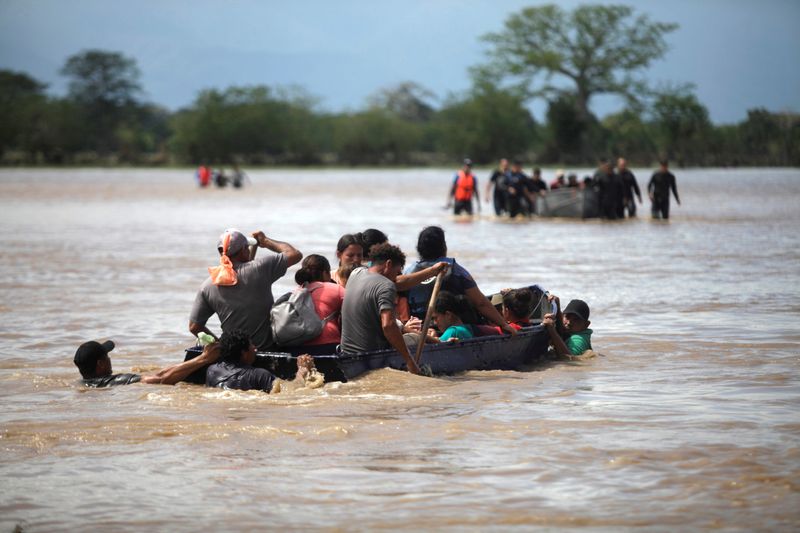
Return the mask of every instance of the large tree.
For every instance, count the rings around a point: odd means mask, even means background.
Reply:
[[[104,153],[113,152],[119,149],[122,140],[118,138],[118,132],[123,132],[123,137],[127,137],[125,131],[133,127],[138,104],[137,98],[141,91],[139,80],[140,73],[135,61],[118,53],[99,50],[88,50],[69,57],[60,72],[69,78],[69,99],[79,107],[84,116],[84,129],[85,149],[94,150]]]
[[[619,95],[634,103],[644,94],[647,85],[640,75],[653,61],[663,56],[668,47],[663,36],[677,28],[675,24],[654,22],[644,15],[636,15],[632,8],[624,5],[582,5],[569,12],[553,4],[523,9],[507,18],[503,31],[483,36],[493,46],[489,53],[496,73],[521,77],[530,89],[530,95],[544,97],[551,101],[566,92],[573,93],[577,113],[581,120],[588,121],[590,100],[595,95],[607,93]]]

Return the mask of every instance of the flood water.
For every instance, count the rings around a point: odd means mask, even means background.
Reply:
[[[442,209],[452,174],[449,170],[275,170],[251,172],[252,186],[242,190],[197,189],[190,170],[2,170],[0,178],[0,530],[53,531],[67,530],[164,531],[283,529],[296,530],[658,530],[735,530],[798,531],[800,518],[800,170],[675,170],[683,206],[672,205],[671,221],[651,222],[646,198],[638,220],[619,222],[552,220],[511,223],[494,219],[485,203],[482,216],[464,224]],[[291,389],[276,395],[215,390],[195,385],[134,385],[105,390],[81,389],[71,357],[83,340],[112,338],[117,346],[112,355],[115,372],[147,371],[179,361],[190,343],[188,312],[208,266],[217,264],[216,238],[228,226],[258,231],[334,261],[338,236],[377,226],[414,259],[417,232],[430,223],[444,226],[451,254],[470,270],[485,293],[536,282],[566,300],[578,297],[589,302],[597,359],[541,366],[526,372],[477,372],[432,379],[387,369],[313,390]],[[272,289],[277,295],[291,288],[294,269]],[[651,171],[634,169],[643,188]]]

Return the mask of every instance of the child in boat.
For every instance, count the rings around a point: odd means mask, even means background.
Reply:
[[[521,289],[513,289],[503,293],[503,316],[514,329],[518,330],[531,325],[529,316],[531,311],[533,296],[532,292],[526,288]],[[498,329],[498,333],[504,333]]]
[[[556,302],[557,308],[556,317],[551,313],[545,315],[542,323],[549,332],[551,343],[557,355],[564,357],[579,356],[592,349],[591,342],[591,336],[593,332],[589,327],[590,323],[589,318],[590,312],[588,304],[581,300],[571,300],[562,313],[560,306],[560,299],[554,295],[549,295],[548,300]]]
[[[438,296],[434,308],[433,320],[441,333],[437,338],[435,330],[430,329],[428,333],[428,342],[453,342],[466,339],[473,338],[474,334],[471,327],[463,322],[461,314],[465,306],[463,297],[447,291],[441,291]]]

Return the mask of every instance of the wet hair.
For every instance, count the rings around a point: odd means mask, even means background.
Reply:
[[[666,159],[660,159],[659,161],[659,165],[666,167],[668,166],[668,160]]]
[[[503,304],[510,312],[514,316],[519,319],[526,319],[530,316],[531,305],[533,298],[532,292],[528,289],[516,289],[506,292],[503,296]]]
[[[350,263],[352,264],[342,265],[337,269],[337,275],[339,284],[345,287],[350,276],[355,269],[361,267],[361,265]]]
[[[534,175],[540,175],[541,173],[541,169],[538,167],[534,167],[532,172],[533,172]]]
[[[444,231],[441,227],[435,226],[430,226],[423,229],[420,233],[418,238],[417,249],[420,258],[424,261],[433,260],[445,256],[447,252],[447,248]]]
[[[325,272],[330,272],[331,268],[327,259],[323,256],[316,254],[311,254],[304,258],[301,264],[301,268],[295,273],[295,280],[298,285],[310,282],[319,281],[323,281],[323,276]]]
[[[337,244],[337,253],[343,253],[350,245],[356,245],[361,246],[363,251],[363,245],[361,241],[355,235],[351,234],[343,234],[340,238]]]
[[[435,303],[434,308],[437,313],[441,313],[450,312],[460,317],[464,314],[466,307],[465,297],[461,295],[457,295],[448,291],[441,291],[438,296]]]
[[[372,263],[382,264],[390,260],[396,265],[404,265],[405,263],[406,257],[400,248],[387,242],[388,243],[377,244],[372,247],[370,259]]]
[[[380,230],[372,228],[370,228],[356,234],[354,235],[359,241],[361,243],[365,258],[370,258],[370,251],[373,245],[388,242],[388,236]]]
[[[219,340],[220,346],[220,358],[226,362],[237,363],[241,360],[242,353],[249,349],[251,341],[249,337],[243,330],[235,329],[222,334]]]

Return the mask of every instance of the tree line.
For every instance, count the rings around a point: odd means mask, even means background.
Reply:
[[[746,119],[736,124],[715,125],[690,85],[653,87],[644,76],[647,68],[667,52],[665,37],[676,25],[656,22],[624,5],[584,5],[567,12],[554,4],[524,9],[508,17],[501,31],[483,36],[489,47],[487,61],[471,68],[471,88],[438,101],[424,86],[410,81],[376,91],[359,111],[336,113],[321,111],[318,100],[300,87],[239,86],[201,91],[191,105],[174,113],[144,99],[136,60],[114,51],[86,50],[69,57],[60,72],[70,83],[66,97],[48,96],[45,84],[24,73],[0,69],[0,164],[121,164],[142,165],[227,164],[268,165],[272,164],[409,165],[450,164],[466,156],[483,165],[504,156],[541,164],[591,165],[600,157],[624,156],[635,164],[648,165],[664,157],[679,166],[800,166],[800,114],[750,108]],[[592,113],[590,104],[594,95],[613,94],[625,99],[625,109],[601,118]],[[528,106],[538,99],[546,102],[545,121],[537,123]]]

